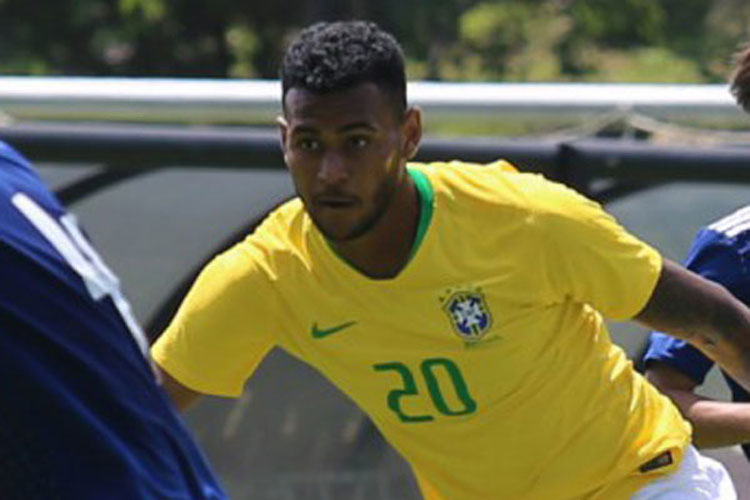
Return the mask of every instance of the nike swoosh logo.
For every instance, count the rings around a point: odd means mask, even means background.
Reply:
[[[320,339],[339,332],[356,324],[356,321],[350,321],[330,328],[324,329],[319,329],[316,322],[314,323],[311,329],[312,336],[316,339]]]

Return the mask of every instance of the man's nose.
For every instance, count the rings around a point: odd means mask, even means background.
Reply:
[[[334,151],[330,151],[323,156],[318,173],[318,180],[327,184],[340,184],[346,181],[350,175],[349,166],[348,166],[345,158],[339,153]]]

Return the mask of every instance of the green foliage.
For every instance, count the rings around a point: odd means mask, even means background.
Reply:
[[[661,2],[653,0],[580,0],[571,3],[570,12],[576,22],[577,35],[597,41],[608,46],[619,47],[648,44],[658,44],[662,39],[667,15]]]
[[[558,8],[555,2],[493,2],[481,3],[464,13],[459,22],[462,48],[457,59],[462,62],[473,62],[473,68],[469,67],[469,75],[485,79],[498,79],[516,81],[535,81],[560,79],[562,70],[556,48],[572,29],[569,16]],[[480,64],[472,60],[472,54],[479,54],[482,60]],[[477,66],[481,68],[480,75],[475,74]]]
[[[229,76],[240,78],[252,78],[256,76],[253,60],[260,46],[260,41],[256,33],[247,24],[238,24],[230,26],[226,33],[226,42],[229,50],[232,56],[232,63],[229,69]]]
[[[643,82],[666,83],[688,83],[700,81],[702,77],[698,63],[688,59],[682,58],[666,48],[654,47],[648,47],[628,50],[620,50],[616,49],[597,51],[591,55],[592,59],[592,67],[597,68],[591,74],[587,75],[586,80],[595,81]]]
[[[481,50],[507,51],[516,45],[526,42],[529,34],[528,25],[535,13],[531,5],[519,3],[504,4],[498,3],[480,3],[462,16],[459,21],[459,29],[465,40],[475,48]]]
[[[269,3],[226,0],[170,2],[166,0],[58,0],[41,5],[24,0],[0,0],[0,30],[4,37],[0,49],[0,73],[276,78],[278,61],[289,38],[303,26],[319,20],[371,18],[396,35],[405,48],[411,78],[457,80],[548,81],[722,81],[728,72],[731,54],[740,43],[750,39],[750,3],[745,0],[484,0],[382,0],[373,3],[362,0],[275,0]]]
[[[164,0],[120,0],[119,5],[120,12],[126,16],[141,16],[146,23],[153,24],[164,19],[167,13],[167,6]]]

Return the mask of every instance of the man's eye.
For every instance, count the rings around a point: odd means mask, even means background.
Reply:
[[[350,144],[354,147],[359,149],[364,148],[369,145],[370,142],[368,138],[364,136],[354,136],[349,139]]]
[[[318,140],[309,138],[304,138],[297,141],[297,147],[303,150],[308,151],[316,151],[320,148],[320,144]]]

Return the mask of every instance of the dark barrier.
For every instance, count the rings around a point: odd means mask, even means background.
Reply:
[[[507,159],[523,170],[543,173],[549,177],[569,184],[588,195],[601,200],[608,200],[644,187],[670,181],[750,182],[750,148],[738,146],[662,146],[642,141],[593,138],[568,140],[467,138],[444,139],[425,138],[416,159],[423,161],[451,160],[455,158],[482,163],[501,158]],[[137,174],[141,171],[168,166],[230,168],[283,167],[278,130],[237,127],[202,127],[119,124],[40,123],[11,125],[0,129],[0,137],[14,145],[35,161],[93,163],[105,165],[104,171],[61,194],[64,199],[75,199],[100,187]],[[609,180],[603,187],[594,185],[599,180]]]

